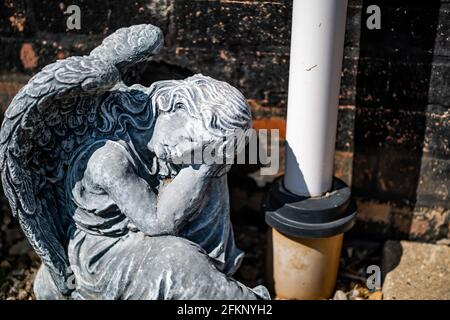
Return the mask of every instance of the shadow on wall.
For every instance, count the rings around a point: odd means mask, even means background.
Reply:
[[[138,83],[148,88],[153,82],[164,80],[181,80],[193,75],[194,73],[189,70],[188,69],[162,62],[149,61],[140,63],[133,66],[127,71],[124,81],[128,85],[130,85]]]
[[[354,195],[359,199],[391,203],[395,207],[401,208],[401,216],[392,211],[389,216],[388,229],[379,230],[379,237],[386,237],[386,232],[402,238],[408,236],[418,195],[417,191],[420,177],[426,123],[426,119],[436,31],[439,19],[440,0],[423,1],[418,3],[409,1],[363,1],[362,8],[360,43],[356,95],[356,113],[352,187]],[[366,26],[367,17],[366,8],[370,5],[378,5],[381,9],[381,30],[369,30]],[[369,232],[372,236],[377,237],[372,226],[370,231],[366,230],[365,223],[361,223],[355,231],[363,235]]]

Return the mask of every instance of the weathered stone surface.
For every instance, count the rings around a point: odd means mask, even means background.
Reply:
[[[334,295],[333,300],[348,300],[348,298],[346,294],[341,290],[337,290]]]
[[[393,241],[386,241],[383,253],[383,268],[384,281],[382,290],[384,299],[391,300],[416,300],[429,299],[450,300],[450,246],[419,243],[404,241],[399,242]]]

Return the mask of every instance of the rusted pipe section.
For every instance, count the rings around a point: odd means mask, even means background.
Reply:
[[[278,298],[283,299],[298,299],[307,300],[326,299],[331,296],[336,282],[336,270],[338,270],[340,254],[342,244],[343,234],[321,239],[289,237],[272,228],[272,239],[278,249],[274,251],[273,262],[273,276],[276,280],[275,284],[275,288]]]
[[[273,277],[276,295],[284,299],[322,299],[330,296],[335,285],[343,233],[352,227],[356,213],[356,206],[352,200],[349,187],[342,181],[333,177],[333,164],[337,119],[338,101],[345,31],[347,0],[294,0],[293,10],[287,124],[286,149],[286,169],[284,178],[274,183],[263,204],[266,215],[266,222],[273,228],[272,249],[272,262]]]

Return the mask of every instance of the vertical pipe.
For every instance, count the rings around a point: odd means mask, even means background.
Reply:
[[[293,8],[289,84],[287,122],[286,173],[284,179],[284,183],[287,189],[295,194],[307,196],[318,196],[330,190],[332,184],[334,152],[337,121],[337,112],[345,31],[347,0],[294,0]]]
[[[335,284],[344,232],[353,225],[357,207],[352,206],[348,187],[339,190],[338,184],[333,182],[333,168],[337,121],[338,101],[343,53],[346,20],[347,0],[293,0],[293,9],[287,123],[286,167],[283,187],[278,181],[271,190],[264,205],[266,212],[266,221],[272,228],[271,246],[273,250],[271,268],[276,296],[282,299],[323,299],[331,296]],[[337,211],[338,207],[345,210],[345,214]]]

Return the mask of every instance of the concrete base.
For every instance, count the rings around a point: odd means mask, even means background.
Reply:
[[[445,245],[440,245],[410,242],[406,241],[386,241],[383,252],[383,275],[385,278],[382,289],[384,299],[389,300],[424,300],[431,299],[450,300],[450,247]]]

